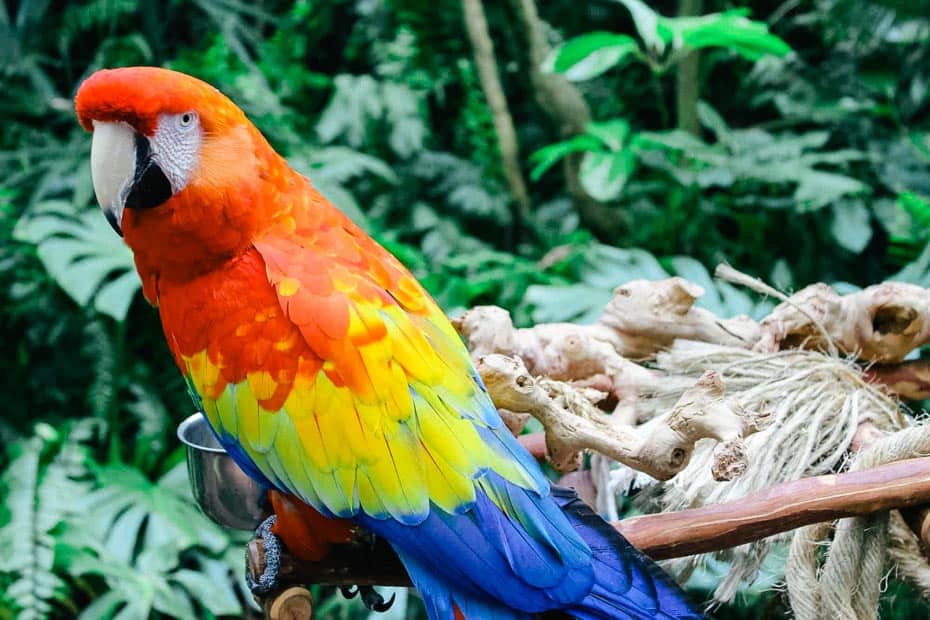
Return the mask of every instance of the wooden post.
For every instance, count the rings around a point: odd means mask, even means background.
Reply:
[[[309,620],[313,617],[314,609],[312,595],[308,589],[301,587],[290,587],[281,593],[272,600],[264,605],[266,617],[270,620]]]

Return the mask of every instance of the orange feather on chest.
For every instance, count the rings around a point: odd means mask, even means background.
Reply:
[[[308,346],[290,320],[286,317],[266,276],[264,263],[256,250],[250,250],[218,269],[182,284],[160,288],[159,308],[165,334],[178,366],[186,376],[189,372],[187,360],[204,352],[210,363],[218,368],[218,378],[213,384],[213,393],[202,395],[217,399],[228,384],[237,384],[247,379],[250,373],[267,372],[274,384],[273,393],[259,395],[259,404],[268,411],[276,411],[281,408],[298,373],[307,376],[314,376],[322,366],[322,361]]]

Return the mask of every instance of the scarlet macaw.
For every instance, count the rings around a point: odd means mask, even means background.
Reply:
[[[158,68],[138,67],[99,71],[82,83],[75,101],[80,124],[93,133],[91,160],[95,194],[109,221],[133,251],[145,298],[158,308],[168,344],[194,398],[223,445],[245,472],[276,491],[277,532],[292,551],[311,559],[325,553],[327,542],[344,538],[348,521],[390,541],[424,599],[430,618],[524,618],[557,609],[579,618],[699,618],[673,581],[569,493],[553,492],[541,469],[505,428],[453,327],[413,275],[286,164],[237,106],[212,86],[187,75]]]

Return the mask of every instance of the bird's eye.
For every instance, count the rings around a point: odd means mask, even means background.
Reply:
[[[197,114],[194,112],[186,112],[181,115],[179,123],[182,128],[188,128],[192,126],[197,118]]]

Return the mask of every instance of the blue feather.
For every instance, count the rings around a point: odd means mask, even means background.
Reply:
[[[417,589],[423,598],[429,617],[435,620],[450,620],[454,618],[454,606],[458,607],[467,620],[531,620],[533,614],[509,608],[489,598],[486,594],[475,591],[466,592],[461,589],[456,589],[450,586],[445,575],[439,575],[431,568],[419,562],[412,557],[401,553],[399,555]]]
[[[400,554],[432,574],[440,575],[456,600],[491,597],[516,610],[535,613],[559,607],[580,600],[592,588],[593,576],[590,551],[552,500],[513,485],[490,471],[479,482],[475,506],[463,514],[449,514],[433,506],[428,518],[417,526],[406,526],[394,520],[378,520],[360,514],[357,518],[362,525],[388,540]],[[520,516],[511,517],[495,504],[483,488],[489,488],[496,496],[509,495],[512,499]],[[530,533],[535,530],[546,530],[546,537],[536,538]]]
[[[692,605],[681,590],[665,572],[627,541],[587,505],[581,501],[573,491],[555,487],[551,496],[569,518],[575,529],[592,548],[595,583],[591,591],[580,603],[564,610],[581,620],[610,620],[625,618],[637,620],[656,619],[698,619],[704,617]]]
[[[675,583],[568,490],[554,489],[552,496],[542,496],[512,484],[491,471],[479,480],[475,505],[463,514],[449,514],[433,506],[428,519],[415,526],[359,515],[357,522],[391,542],[424,598],[431,620],[453,619],[453,602],[468,620],[528,618],[537,613],[559,609],[583,620],[700,618]]]

